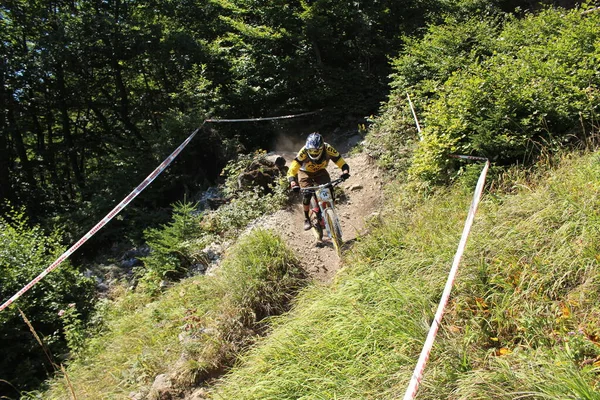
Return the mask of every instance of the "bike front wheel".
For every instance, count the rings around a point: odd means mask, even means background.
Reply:
[[[341,257],[341,252],[343,243],[341,227],[339,221],[335,212],[332,208],[326,208],[325,211],[325,217],[329,228],[332,241],[335,248],[338,256]]]
[[[319,213],[314,210],[318,210],[318,205],[314,196],[310,200],[310,212],[311,216],[310,219],[312,227],[312,231],[317,241],[321,241],[323,237],[323,230],[320,219],[318,217]]]
[[[317,241],[321,241],[323,238],[323,228],[322,228],[320,220],[314,216],[311,220],[313,233]]]

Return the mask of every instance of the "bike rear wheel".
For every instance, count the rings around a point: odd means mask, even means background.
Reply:
[[[331,237],[332,241],[337,253],[338,257],[341,257],[341,252],[343,244],[342,234],[341,227],[339,221],[335,212],[332,208],[327,208],[325,211],[325,217],[330,230]]]

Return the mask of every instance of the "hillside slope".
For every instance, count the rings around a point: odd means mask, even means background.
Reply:
[[[385,399],[401,397],[412,374],[460,238],[474,187],[468,176],[452,187],[439,189],[425,196],[410,190],[400,182],[386,182],[380,215],[368,224],[369,232],[353,243],[352,225],[343,219],[349,245],[343,259],[343,269],[314,267],[334,253],[331,247],[315,249],[307,245],[313,238],[292,223],[301,211],[293,207],[261,222],[285,236],[285,240],[260,228],[238,241],[214,275],[197,276],[177,284],[149,304],[127,296],[107,327],[105,337],[97,340],[93,358],[69,365],[69,377],[78,398],[183,399]],[[454,288],[417,398],[421,399],[599,399],[600,341],[598,294],[600,290],[600,229],[600,165],[597,154],[573,155],[561,159],[561,166],[541,165],[533,172],[515,168],[490,182],[479,209]],[[300,269],[290,246],[310,252],[302,261],[318,284],[306,284],[304,277],[283,291],[281,286]],[[377,185],[361,194],[348,188],[348,202],[339,204],[342,215],[355,202],[365,217]],[[272,303],[273,294],[291,300],[291,308],[259,317]],[[70,397],[64,382],[55,381],[45,398],[62,400]],[[361,156],[348,156],[359,182],[363,173],[379,174],[368,161],[359,172]],[[249,301],[258,307],[247,308]]]
[[[495,180],[484,196],[458,277],[419,392],[418,399],[599,399],[600,347],[598,293],[600,289],[599,242],[600,185],[598,155],[572,155],[562,160],[558,169],[542,165],[536,173],[516,169]],[[281,399],[304,398],[341,399],[378,399],[401,398],[406,389],[436,307],[461,234],[473,189],[468,181],[424,198],[397,187],[396,196],[391,197],[377,227],[354,247],[331,287],[310,287],[301,294],[290,313],[274,319],[272,332],[262,340],[206,396],[212,399]]]

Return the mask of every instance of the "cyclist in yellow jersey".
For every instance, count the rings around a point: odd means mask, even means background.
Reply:
[[[322,137],[318,132],[313,132],[308,137],[305,145],[298,153],[296,157],[291,163],[288,172],[288,179],[291,185],[291,189],[297,192],[302,188],[324,184],[331,181],[327,168],[329,161],[333,161],[342,171],[341,178],[346,179],[349,177],[349,167],[338,151],[329,144],[324,142]],[[305,194],[303,198],[303,208],[305,217],[304,230],[309,230],[311,226],[309,215],[310,194]]]

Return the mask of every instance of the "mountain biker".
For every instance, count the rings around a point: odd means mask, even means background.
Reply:
[[[322,136],[318,132],[314,132],[308,135],[305,146],[298,153],[296,157],[291,163],[288,172],[288,178],[292,190],[296,192],[300,192],[300,187],[304,188],[329,183],[331,180],[327,168],[330,159],[342,170],[341,178],[345,180],[349,177],[349,167],[338,151],[323,140]],[[309,216],[309,208],[311,194],[304,194],[302,203],[305,219],[304,226],[304,230],[309,230],[311,227]]]

